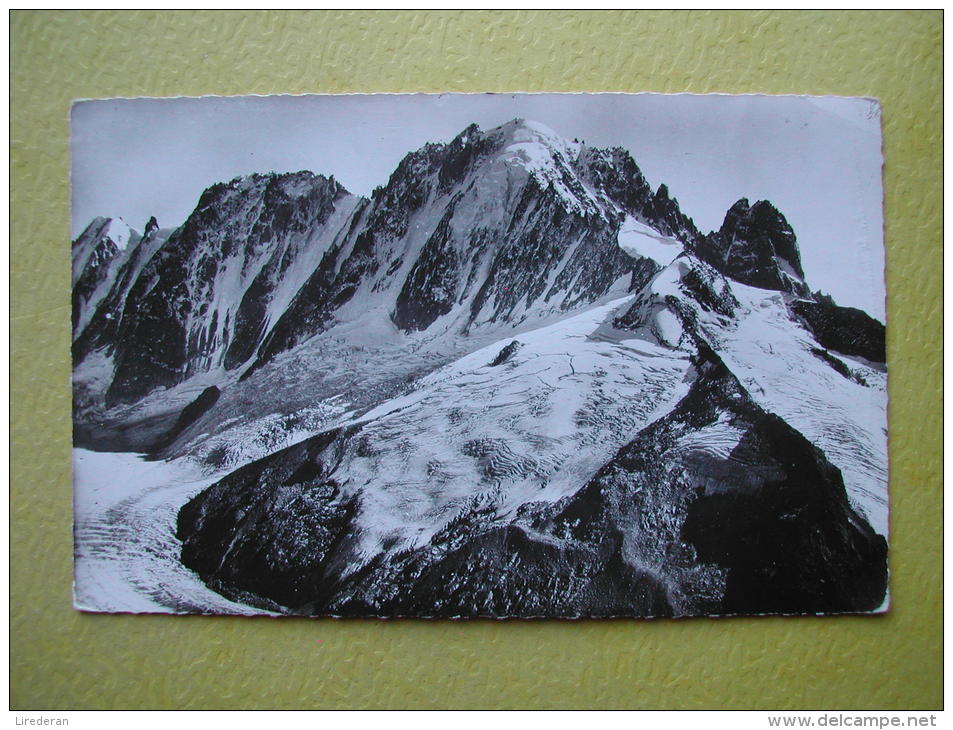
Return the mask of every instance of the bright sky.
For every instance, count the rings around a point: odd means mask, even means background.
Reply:
[[[448,95],[363,95],[123,99],[79,102],[73,106],[72,232],[74,237],[97,215],[120,217],[139,231],[153,214],[162,228],[179,226],[192,211],[202,191],[211,184],[253,172],[309,170],[337,178],[350,192],[366,195],[383,183],[406,153],[433,141],[448,141],[473,121],[488,130],[517,116],[541,122],[565,137],[599,147],[620,146],[628,149],[654,188],[663,182],[703,232],[720,227],[726,210],[740,197],[771,200],[786,217],[797,235],[809,286],[831,293],[843,305],[859,307],[884,320],[883,245],[880,109],[872,100],[830,97],[626,94]]]

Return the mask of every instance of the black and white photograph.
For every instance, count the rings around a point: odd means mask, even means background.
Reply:
[[[889,607],[885,309],[881,113],[877,100],[841,97],[659,94],[383,94],[78,100],[71,114],[74,607],[89,612],[448,618],[606,618],[883,613]]]

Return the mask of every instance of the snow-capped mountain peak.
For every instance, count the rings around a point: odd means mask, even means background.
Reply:
[[[558,155],[569,161],[575,160],[582,148],[582,144],[578,142],[570,142],[542,123],[517,118],[497,128],[505,139],[504,153],[517,153],[525,163],[553,167],[553,158]]]
[[[583,148],[581,143],[568,141],[546,126],[538,122],[516,119],[488,133],[489,137],[498,131],[503,137],[502,150],[498,158],[505,165],[522,169],[534,177],[542,189],[552,187],[573,210],[585,214],[598,214],[604,212],[598,202],[595,192],[589,189],[579,177],[574,166]]]
[[[115,276],[130,251],[136,247],[142,237],[120,218],[96,217],[72,244],[73,325],[74,340],[93,316],[99,303],[107,294],[114,282]]]
[[[110,220],[102,234],[110,239],[116,246],[121,251],[126,249],[132,239],[138,235],[121,217],[117,217]]]

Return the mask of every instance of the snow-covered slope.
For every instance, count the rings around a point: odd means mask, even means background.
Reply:
[[[191,612],[247,614],[262,612],[227,600],[211,591],[177,560],[180,547],[174,536],[173,524],[178,505],[215,481],[188,463],[146,462],[136,455],[100,453],[77,449],[74,453],[74,603],[80,610],[144,613]]]
[[[791,317],[783,296],[734,282],[732,287],[742,307],[733,327],[712,328],[710,322],[702,322],[700,328],[726,363],[759,405],[782,418],[823,451],[832,464],[840,468],[852,504],[879,534],[887,536],[887,469],[886,372],[882,365],[824,350],[808,331],[791,328]],[[846,366],[849,374],[835,364],[838,359]]]
[[[684,249],[684,243],[669,236],[665,236],[649,226],[636,220],[631,216],[626,216],[618,234],[618,244],[626,253],[638,258],[648,258],[660,267],[664,267],[671,263]]]
[[[621,324],[674,347],[700,339],[718,355],[758,405],[779,416],[824,451],[828,459],[841,469],[851,502],[880,535],[887,535],[886,410],[886,374],[884,365],[825,349],[808,329],[800,325],[793,309],[800,300],[792,294],[749,286],[727,278],[686,253],[663,270],[637,298],[633,306],[621,319]]]
[[[411,393],[385,402],[360,417],[361,435],[353,460],[345,460],[338,467],[356,482],[380,486],[366,492],[365,508],[369,523],[361,527],[363,553],[370,558],[387,542],[399,550],[430,539],[447,521],[482,501],[505,520],[527,501],[554,501],[574,490],[629,437],[684,394],[688,357],[618,333],[606,321],[621,302],[616,301],[553,325],[485,347],[419,380]]]

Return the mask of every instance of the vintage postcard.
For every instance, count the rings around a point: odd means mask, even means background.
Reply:
[[[885,315],[880,109],[877,101],[857,98],[631,94],[307,95],[77,101],[72,110],[72,325],[75,517],[75,607],[84,611],[402,617],[656,617],[883,612],[889,604]]]

